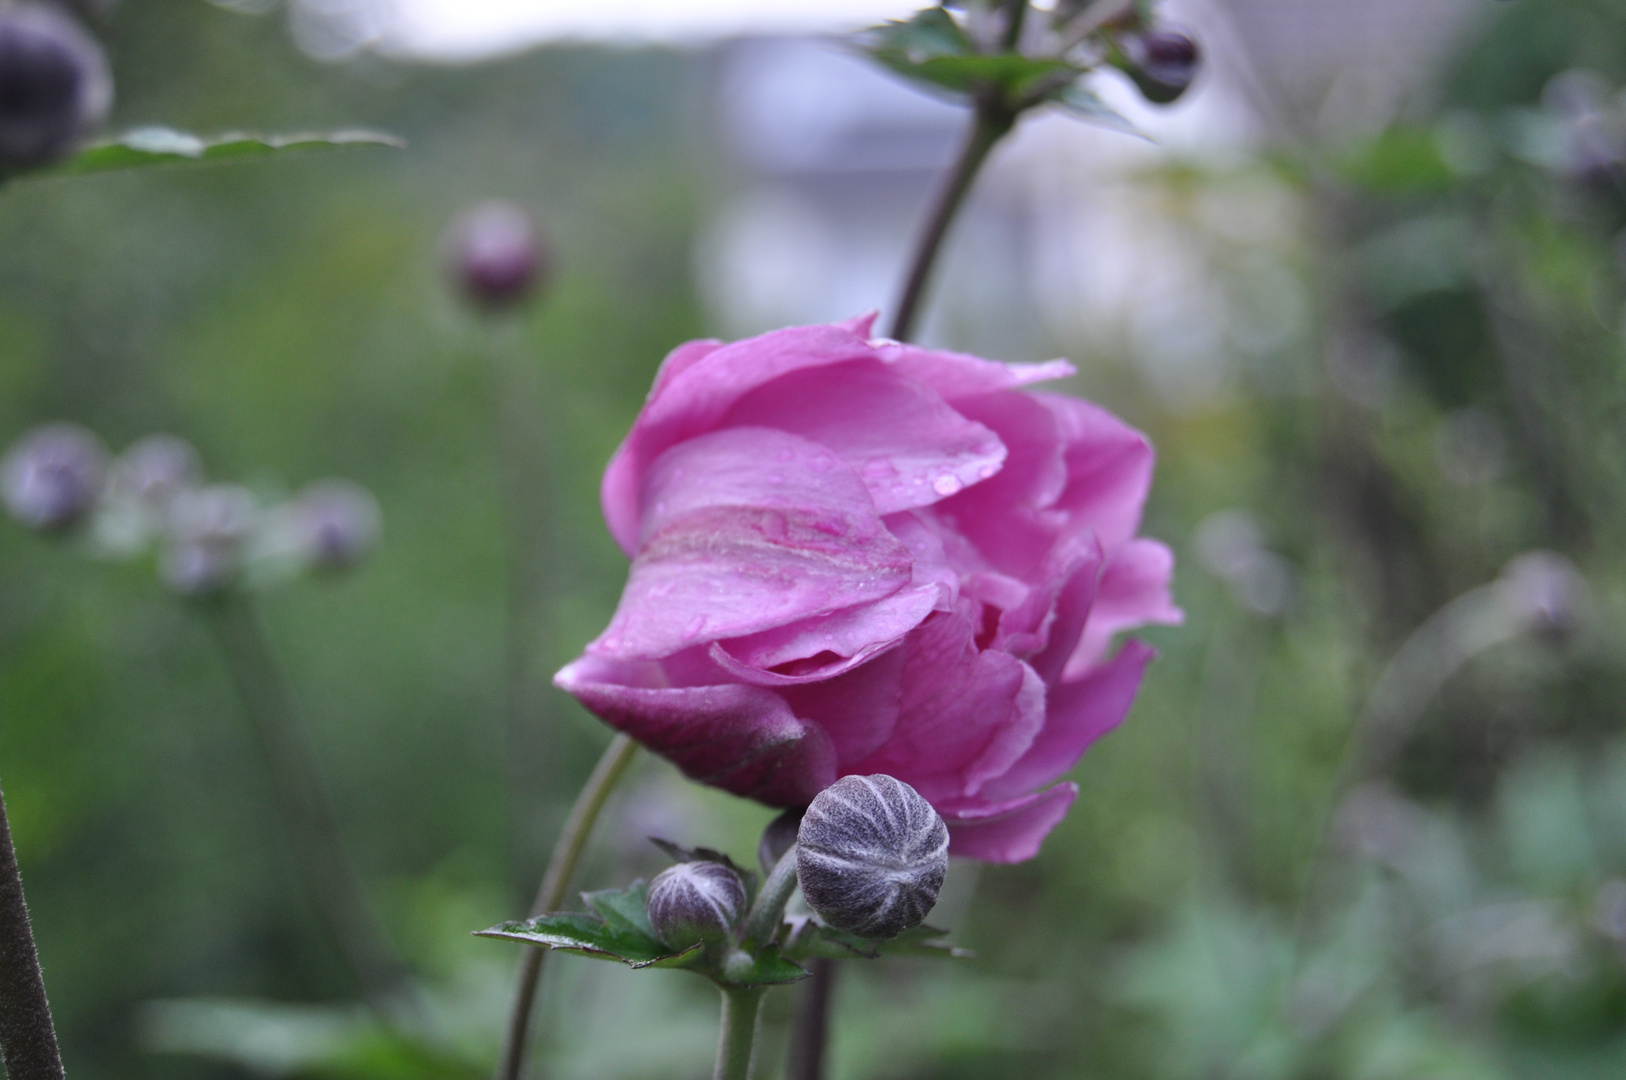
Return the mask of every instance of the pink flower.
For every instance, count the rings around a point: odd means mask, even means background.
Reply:
[[[1182,619],[1167,592],[1173,557],[1163,544],[1136,536],[1154,458],[1146,438],[1093,404],[1019,388],[1073,373],[1068,364],[1009,365],[867,337],[873,316],[845,324],[789,328],[731,344],[691,341],[667,356],[639,418],[607,467],[601,495],[609,530],[634,561],[610,627],[555,679],[597,716],[669,759],[696,780],[775,806],[801,806],[841,775],[887,773],[914,786],[946,818],[955,854],[1004,863],[1030,858],[1073,801],[1077,787],[1057,781],[1096,739],[1122,722],[1153,651],[1132,640],[1107,659],[1110,641],[1121,629]]]

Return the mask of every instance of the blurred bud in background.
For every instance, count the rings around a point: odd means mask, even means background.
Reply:
[[[1547,551],[1533,551],[1514,557],[1503,570],[1498,585],[1511,616],[1521,629],[1546,636],[1561,637],[1571,635],[1585,623],[1591,607],[1590,588],[1573,563],[1562,555]]]
[[[364,487],[345,480],[329,479],[310,484],[281,509],[292,543],[305,564],[316,569],[335,571],[352,568],[376,547],[381,530],[382,517],[377,501]]]
[[[475,305],[493,311],[505,311],[527,303],[547,285],[551,270],[551,257],[531,216],[517,205],[499,200],[477,205],[456,218],[445,235],[445,255],[448,272],[459,291]]]
[[[1182,97],[1196,77],[1201,65],[1201,54],[1198,45],[1188,34],[1174,28],[1160,28],[1129,36],[1121,40],[1121,47],[1128,62],[1126,72],[1146,99],[1155,104],[1170,104]]]
[[[173,435],[159,434],[142,438],[125,449],[112,464],[104,498],[95,520],[96,541],[103,553],[113,557],[130,557],[144,550],[168,530],[170,507],[181,492],[200,485],[204,479],[200,456],[190,443]]]
[[[160,561],[160,572],[166,584],[179,593],[195,596],[218,592],[235,583],[244,565],[246,548],[260,521],[260,509],[252,493],[238,485],[219,484],[180,492],[171,506],[167,544]]]
[[[106,59],[99,45],[64,12],[39,4],[26,4],[15,7],[0,7],[0,174],[47,165],[70,154],[81,138],[102,122],[111,104],[112,83]]]
[[[21,438],[0,462],[0,493],[10,514],[22,524],[42,532],[55,533],[65,531],[83,520],[95,506],[101,494],[106,470],[107,454],[99,439],[86,429],[70,423],[52,423],[34,429]]]

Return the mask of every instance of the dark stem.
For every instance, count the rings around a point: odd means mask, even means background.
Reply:
[[[801,997],[788,1055],[786,1080],[823,1080],[828,1040],[830,1007],[837,968],[833,961],[823,958],[812,961],[810,978]]]
[[[556,789],[558,778],[547,773],[556,757],[549,742],[547,683],[536,675],[535,666],[543,646],[549,608],[554,531],[550,507],[548,419],[534,378],[529,377],[520,321],[506,317],[488,328],[488,372],[498,447],[502,510],[505,521],[507,555],[505,613],[504,723],[509,812],[509,868],[517,898],[538,872],[531,855],[543,851],[550,827],[546,793]]]
[[[2,794],[0,794],[0,1061],[9,1080],[63,1080],[64,1073],[22,887]]]
[[[264,762],[279,814],[313,902],[368,1004],[384,1019],[397,1015],[413,985],[410,974],[368,902],[358,874],[348,854],[307,732],[300,722],[284,676],[259,613],[248,596],[230,595],[215,599],[203,609],[235,683]]]
[[[637,744],[625,735],[618,735],[604,752],[587,782],[577,797],[556,844],[530,912],[532,918],[558,909],[596,822],[611,792],[636,755]],[[530,1025],[540,977],[547,951],[540,947],[525,950],[497,1075],[500,1080],[520,1080],[528,1046]]]
[[[1019,44],[1029,4],[1027,0],[1006,0],[1006,25],[1002,43],[1004,52],[1014,52]]]
[[[957,213],[994,145],[1015,126],[1016,113],[990,95],[977,102],[967,140],[928,217],[910,265],[889,334],[894,340],[907,341],[912,336],[921,302],[940,248]]]

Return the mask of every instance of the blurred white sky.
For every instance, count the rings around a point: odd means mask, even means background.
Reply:
[[[922,5],[921,0],[387,0],[390,11],[384,32],[389,50],[434,58],[457,59],[519,49],[546,39],[653,40],[687,41],[746,33],[837,32],[856,30],[886,18],[904,17]],[[316,6],[342,6],[346,0],[317,0]]]

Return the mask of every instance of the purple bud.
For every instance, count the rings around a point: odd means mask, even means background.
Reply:
[[[168,586],[186,595],[205,595],[223,590],[235,582],[243,566],[245,548],[260,521],[260,510],[252,493],[239,486],[222,484],[180,492],[170,507],[168,542],[159,569]]]
[[[721,863],[697,860],[674,865],[661,872],[651,882],[648,890],[647,909],[651,924],[660,940],[670,948],[681,951],[699,943],[714,945],[728,940],[746,907],[746,892],[738,873]]]
[[[95,506],[102,491],[107,459],[106,452],[94,434],[74,424],[56,423],[35,428],[20,439],[0,463],[0,493],[10,514],[24,525],[45,532],[62,532],[80,522]]]
[[[297,546],[309,565],[325,570],[340,570],[352,567],[368,554],[376,544],[381,530],[381,515],[376,499],[364,488],[345,480],[325,480],[308,485],[296,498],[290,508]]]
[[[1200,49],[1191,37],[1181,31],[1165,28],[1129,37],[1123,43],[1123,49],[1131,65],[1129,73],[1144,97],[1156,104],[1169,104],[1180,98],[1193,82],[1201,63]]]
[[[464,295],[479,306],[493,310],[508,309],[526,301],[545,284],[551,268],[551,260],[534,222],[524,210],[510,202],[493,201],[471,208],[454,221],[447,234],[447,255],[451,274]]]
[[[69,154],[83,135],[103,120],[111,101],[111,81],[106,61],[98,44],[69,17],[52,7],[33,4],[0,10],[0,173],[46,165]]]
[[[178,437],[165,434],[155,434],[138,440],[123,451],[113,465],[111,484],[118,495],[132,498],[156,510],[163,510],[181,491],[199,485],[203,477],[200,457],[190,443]]]
[[[828,925],[869,938],[891,938],[921,923],[934,905],[947,871],[949,838],[945,823],[928,801],[910,786],[888,775],[845,776],[816,796],[801,821],[797,850],[798,879],[807,905]]]

